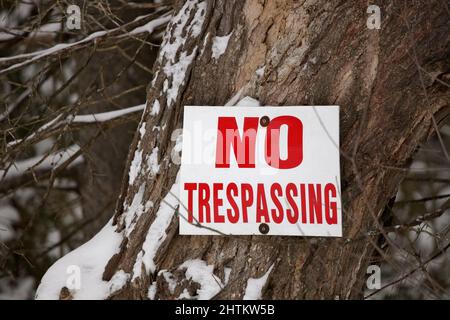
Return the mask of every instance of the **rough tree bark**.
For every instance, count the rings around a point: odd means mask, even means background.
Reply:
[[[260,277],[270,271],[263,292],[263,298],[301,299],[306,298],[361,298],[367,265],[374,252],[378,236],[369,232],[378,229],[385,206],[394,195],[414,152],[434,131],[449,104],[448,80],[450,71],[449,14],[445,1],[394,1],[378,3],[382,11],[381,30],[371,30],[366,27],[368,1],[283,0],[259,1],[192,0],[177,3],[174,17],[167,30],[154,71],[155,77],[148,91],[148,106],[141,121],[128,162],[132,169],[125,179],[113,222],[124,236],[120,252],[111,258],[105,269],[102,280],[109,280],[120,270],[132,275],[121,289],[111,294],[109,298],[129,298],[146,299],[152,285],[152,299],[176,299],[185,289],[193,297],[200,285],[185,275],[186,268],[180,267],[186,260],[199,259],[214,267],[214,273],[224,285],[215,298],[243,299],[248,279]],[[264,105],[340,105],[344,237],[339,239],[287,237],[270,237],[178,236],[178,218],[174,214],[157,250],[150,267],[141,261],[144,241],[157,216],[158,208],[175,181],[179,167],[170,160],[175,143],[171,137],[173,130],[181,127],[183,105],[223,105],[236,94],[256,98]],[[212,47],[215,37],[231,34],[226,52],[217,59],[212,58]],[[148,157],[156,148],[160,169],[155,173],[147,164]],[[143,193],[141,212],[130,212],[131,205],[140,189]],[[225,268],[231,268],[231,272],[225,282]],[[142,165],[136,166],[142,158]]]

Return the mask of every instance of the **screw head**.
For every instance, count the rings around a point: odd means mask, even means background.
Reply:
[[[260,125],[263,127],[267,127],[270,121],[270,118],[268,116],[264,116],[262,117],[261,117],[260,121]]]
[[[268,233],[270,228],[269,227],[266,223],[261,223],[259,226],[259,230],[261,234],[266,234]]]

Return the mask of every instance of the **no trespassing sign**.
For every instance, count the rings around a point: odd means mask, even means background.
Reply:
[[[185,106],[184,111],[183,136],[180,181],[180,234],[189,235],[252,235],[265,234],[272,235],[327,236],[342,237],[339,148],[339,106],[235,107]]]

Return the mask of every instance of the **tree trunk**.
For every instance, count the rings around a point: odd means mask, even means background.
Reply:
[[[197,259],[198,264],[212,267],[221,289],[206,298],[242,299],[249,279],[269,275],[261,294],[264,299],[363,298],[367,266],[375,250],[382,254],[376,245],[379,239],[383,213],[390,199],[394,196],[414,152],[436,129],[442,112],[449,106],[449,91],[443,80],[450,78],[449,13],[444,1],[396,1],[381,3],[381,30],[367,28],[367,1],[284,0],[260,1],[190,0],[177,5],[173,19],[169,25],[154,69],[155,75],[147,96],[148,104],[128,160],[129,174],[125,177],[114,220],[123,239],[120,252],[110,259],[103,274],[103,280],[108,281],[121,270],[130,275],[125,285],[111,294],[108,298],[167,299],[201,296],[204,283],[188,274],[186,261]],[[343,238],[313,238],[270,236],[178,236],[178,218],[174,212],[166,230],[156,238],[153,228],[158,220],[158,210],[170,197],[169,191],[175,182],[179,166],[171,161],[175,141],[171,137],[173,130],[182,127],[183,105],[224,105],[232,96],[239,97],[250,96],[260,101],[261,105],[340,105],[343,223]],[[218,58],[213,58],[214,38],[231,34],[226,51]],[[156,150],[160,167],[156,173],[147,163],[149,155]],[[135,195],[143,192],[142,200]]]

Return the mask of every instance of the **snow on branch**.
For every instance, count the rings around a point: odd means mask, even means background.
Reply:
[[[46,132],[54,130],[60,128],[65,125],[69,124],[90,124],[106,122],[111,121],[129,114],[139,112],[145,110],[145,104],[135,106],[131,107],[112,111],[93,114],[81,115],[69,116],[61,120],[62,115],[61,114],[39,128],[34,132],[24,139],[20,139],[14,140],[8,143],[8,147],[12,147],[21,143],[32,140],[37,136]]]
[[[65,149],[49,154],[45,155],[41,155],[24,160],[18,161],[11,164],[8,169],[4,169],[0,170],[0,180],[12,179],[32,171],[45,170],[47,171],[56,169],[62,165],[67,161],[71,160],[73,156],[74,156],[78,153],[80,149],[78,145],[73,145]],[[83,161],[82,157],[78,156],[71,163],[71,165],[75,165]]]
[[[145,103],[137,106],[106,112],[94,114],[82,115],[77,115],[71,119],[70,123],[93,123],[110,121],[117,118],[124,116],[128,114],[137,112],[145,110]]]
[[[49,48],[29,53],[20,54],[10,57],[0,57],[0,64],[2,64],[10,62],[21,61],[1,70],[0,71],[0,75],[5,74],[36,62],[41,59],[66,52],[70,50],[78,50],[85,47],[90,44],[111,37],[120,36],[118,37],[133,36],[146,32],[151,33],[157,28],[167,23],[170,19],[170,14],[165,14],[158,18],[148,21],[146,21],[154,15],[152,14],[140,17],[134,21],[110,30],[104,30],[95,32],[83,39],[72,43],[63,43],[57,44]],[[134,28],[130,31],[126,31],[129,27]],[[145,25],[139,25],[144,21]]]

